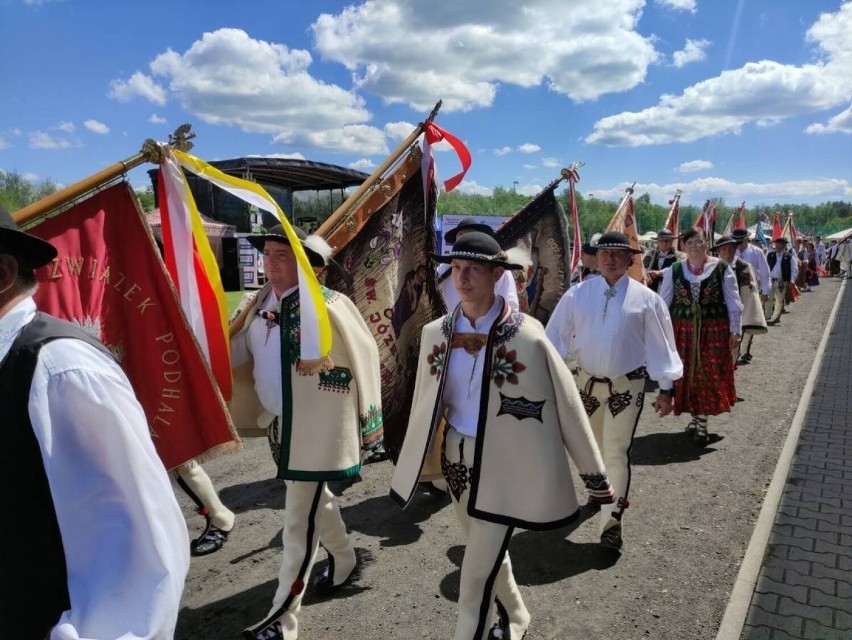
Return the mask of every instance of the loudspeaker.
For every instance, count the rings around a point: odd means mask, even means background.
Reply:
[[[222,268],[220,273],[224,291],[241,291],[243,288],[243,271],[241,267],[237,266],[236,268]]]

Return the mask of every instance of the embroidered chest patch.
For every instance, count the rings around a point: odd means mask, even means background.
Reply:
[[[433,345],[431,353],[427,355],[426,359],[428,364],[430,365],[430,375],[436,376],[440,376],[446,360],[447,343],[442,341],[441,345]]]
[[[501,405],[497,416],[506,414],[516,417],[519,421],[525,418],[533,418],[543,423],[542,416],[542,411],[546,401],[535,401],[529,400],[524,397],[512,398],[499,392]]]
[[[518,384],[518,374],[522,373],[527,367],[517,360],[517,355],[515,350],[508,351],[505,345],[501,345],[495,350],[492,368],[492,378],[495,384],[498,388],[502,388],[505,381],[511,384]]]
[[[319,373],[319,379],[318,388],[322,391],[329,391],[339,393],[350,393],[350,385],[353,378],[350,369],[343,367],[335,367],[329,370]]]

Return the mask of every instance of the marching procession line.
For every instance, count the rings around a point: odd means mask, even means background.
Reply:
[[[827,322],[800,400],[763,503],[717,634],[716,640],[740,640],[758,578],[763,564],[768,541],[770,537],[805,418],[811,403],[813,389],[822,364],[824,355],[848,281],[844,280],[841,285]]]

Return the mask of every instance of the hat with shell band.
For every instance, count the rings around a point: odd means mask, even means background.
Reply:
[[[522,269],[524,265],[509,262],[507,254],[503,251],[498,243],[492,236],[482,232],[471,231],[460,238],[454,243],[450,252],[445,255],[432,255],[436,262],[443,263],[451,263],[453,259],[469,260],[489,264],[511,270]]]

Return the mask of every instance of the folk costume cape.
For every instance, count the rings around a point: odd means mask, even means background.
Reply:
[[[345,295],[322,287],[332,330],[332,369],[305,375],[299,374],[296,367],[299,351],[299,301],[298,290],[282,299],[278,330],[282,331],[282,373],[283,415],[278,416],[281,434],[278,478],[305,481],[324,481],[355,476],[360,469],[362,447],[377,442],[383,435],[378,350],[375,342],[354,304]],[[254,362],[248,347],[248,327],[255,322],[268,322],[256,314],[272,288],[268,285],[255,294],[247,294],[240,307],[250,306],[245,323],[231,339],[232,361],[234,365],[234,393],[230,408],[234,422],[242,436],[265,436],[274,416],[262,406],[254,388],[253,371]],[[239,309],[235,315],[243,315]]]
[[[592,495],[609,494],[604,467],[575,384],[568,369],[546,337],[542,325],[530,316],[512,311],[507,304],[490,331],[482,353],[484,361],[479,420],[469,490],[468,514],[473,518],[533,530],[558,528],[576,519],[578,506],[568,454],[570,454]],[[428,324],[423,331],[412,411],[407,433],[393,477],[391,495],[403,508],[409,503],[419,480],[441,477],[439,460],[444,428],[444,409],[441,401],[448,360],[452,355],[454,313]]]

